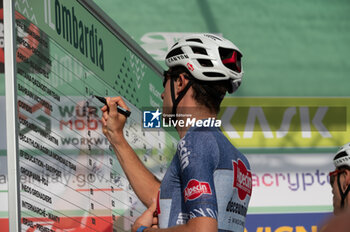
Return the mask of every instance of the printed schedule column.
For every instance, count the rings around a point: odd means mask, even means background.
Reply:
[[[19,134],[21,189],[21,207],[23,228],[34,228],[44,231],[53,231],[56,229],[64,229],[67,224],[80,222],[76,219],[65,214],[64,208],[70,205],[70,208],[79,208],[75,200],[81,199],[80,195],[75,193],[73,189],[69,188],[69,179],[73,176],[75,176],[80,164],[68,154],[59,149],[59,143],[61,136],[58,131],[53,128],[55,117],[55,111],[62,102],[61,94],[59,90],[50,85],[52,76],[52,63],[53,59],[50,55],[49,38],[31,22],[27,20],[22,14],[17,13],[16,21],[18,33],[17,41],[18,45],[17,56],[17,65],[18,69],[17,82],[19,117]]]
[[[23,46],[29,49],[32,53],[17,51],[18,73],[18,97],[20,132],[19,137],[20,150],[21,194],[21,211],[23,216],[22,220],[24,228],[40,228],[44,230],[70,229],[74,228],[89,229],[93,231],[99,231],[112,225],[108,206],[103,201],[106,197],[97,200],[93,191],[103,192],[103,187],[97,186],[96,179],[100,180],[104,177],[98,174],[101,162],[98,158],[91,158],[98,150],[103,156],[103,149],[99,148],[93,150],[90,140],[92,131],[96,130],[101,116],[96,114],[97,108],[89,105],[88,96],[88,86],[84,86],[83,78],[79,71],[84,70],[83,66],[53,40],[29,21],[21,20],[16,22],[25,35],[36,35],[17,40],[19,47]],[[61,146],[66,138],[74,138],[82,142],[71,146]],[[60,79],[60,70],[72,77],[58,85],[56,80]],[[61,92],[64,85],[64,91],[73,92],[79,96],[68,96]],[[75,105],[73,112],[66,108],[67,103]],[[70,69],[73,62],[79,70]],[[41,42],[45,48],[37,48]],[[61,118],[67,114],[68,118]],[[77,86],[74,82],[82,84]],[[68,66],[66,60],[70,61]]]

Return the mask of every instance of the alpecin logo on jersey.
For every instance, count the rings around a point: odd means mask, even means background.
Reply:
[[[185,187],[184,194],[185,202],[188,200],[194,200],[198,198],[202,195],[205,194],[210,194],[211,196],[212,192],[210,186],[208,182],[201,182],[195,179],[191,179],[187,184],[186,189]]]
[[[240,199],[241,200],[245,200],[246,196],[247,195],[251,196],[252,188],[252,177],[251,173],[246,167],[244,163],[240,160],[238,160],[238,163],[234,161],[233,160],[234,180],[233,187],[238,189],[238,195]]]

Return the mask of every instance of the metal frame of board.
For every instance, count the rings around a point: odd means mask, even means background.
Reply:
[[[14,1],[10,0],[3,0],[4,25],[5,57],[5,91],[6,113],[6,126],[7,154],[8,176],[8,206],[9,228],[10,232],[20,231],[21,225],[20,206],[19,201],[20,197],[19,178],[19,173],[18,144],[18,134],[16,122],[17,116],[17,99],[16,76],[16,38]]]

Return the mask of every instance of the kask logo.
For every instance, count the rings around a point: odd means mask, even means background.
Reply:
[[[160,110],[158,109],[155,111],[144,111],[143,114],[143,128],[159,128],[161,127],[161,123],[160,116],[162,113],[158,111]]]

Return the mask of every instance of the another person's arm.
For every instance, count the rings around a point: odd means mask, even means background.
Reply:
[[[163,229],[158,228],[158,218],[154,214],[156,211],[156,204],[154,199],[152,204],[135,222],[132,228],[132,232],[136,232],[141,226],[145,226],[144,232],[217,232],[218,229],[217,220],[213,218],[207,217],[198,217],[191,219],[185,224]]]
[[[123,129],[127,118],[124,115],[117,112],[117,105],[129,110],[127,106],[120,96],[111,98],[107,97],[107,106],[102,107],[101,109],[103,113],[102,118],[103,132],[110,142],[119,161],[134,191],[140,200],[149,208],[152,203],[152,199],[157,196],[160,184],[156,177],[145,167],[126,140],[123,133]]]

